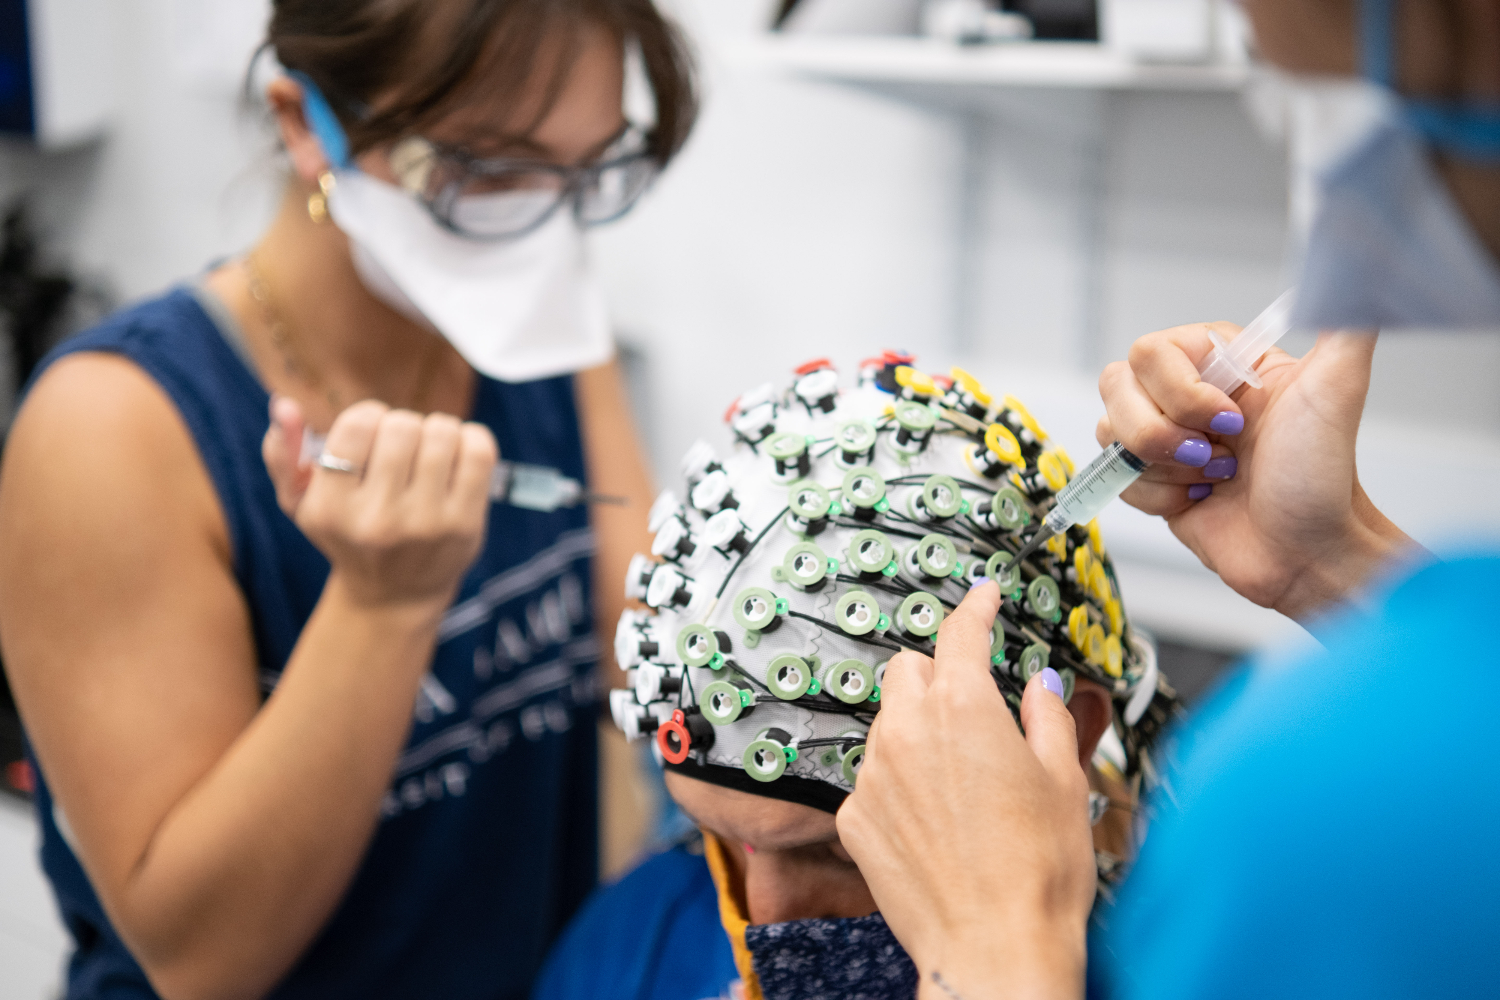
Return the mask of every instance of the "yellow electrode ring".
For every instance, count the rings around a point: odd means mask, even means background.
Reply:
[[[1057,534],[1050,537],[1045,544],[1046,549],[1061,562],[1066,563],[1067,554],[1066,537],[1061,534]]]
[[[1119,599],[1112,598],[1104,603],[1105,613],[1109,623],[1111,633],[1115,636],[1123,634],[1124,620],[1123,610]]]
[[[1067,476],[1070,481],[1076,473],[1076,467],[1074,462],[1064,448],[1057,446],[1052,449],[1063,465]]]
[[[1110,583],[1102,563],[1094,563],[1090,570],[1088,590],[1102,605],[1114,598],[1111,590]]]
[[[993,396],[985,390],[981,383],[971,374],[960,368],[954,367],[951,371],[951,376],[955,383],[973,396],[978,404],[987,407],[992,404]]]
[[[898,385],[911,390],[914,394],[930,396],[937,395],[940,391],[937,385],[930,376],[907,366],[897,366],[895,373],[895,378]]]
[[[1068,633],[1073,645],[1081,651],[1085,649],[1086,635],[1089,622],[1087,610],[1084,606],[1080,605],[1074,607],[1070,612],[1068,618]]]
[[[1111,677],[1118,678],[1123,675],[1123,656],[1121,640],[1118,635],[1110,635],[1105,639],[1104,648],[1104,661],[1103,666],[1106,673]]]
[[[1037,468],[1051,489],[1055,492],[1061,491],[1067,486],[1068,480],[1063,463],[1053,451],[1046,451],[1039,455],[1037,461]]]
[[[1001,424],[996,423],[990,425],[985,434],[985,447],[1003,462],[1013,465],[1024,466],[1024,458],[1019,443],[1013,433]]]
[[[1100,526],[1097,517],[1089,522],[1087,528],[1091,547],[1095,556],[1102,558],[1105,554],[1105,547]]]
[[[1006,395],[1003,399],[1003,404],[1005,408],[1015,413],[1025,428],[1031,432],[1039,441],[1046,440],[1048,436],[1022,402],[1010,395]]]
[[[1101,625],[1093,624],[1086,633],[1086,656],[1089,663],[1102,667],[1106,666],[1106,655],[1107,639]]]
[[[1080,545],[1075,549],[1074,562],[1074,567],[1079,585],[1086,586],[1089,579],[1089,572],[1091,564],[1090,549],[1085,545]]]

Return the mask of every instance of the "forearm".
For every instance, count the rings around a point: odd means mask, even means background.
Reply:
[[[347,887],[374,830],[381,800],[409,730],[412,703],[433,650],[441,606],[360,607],[333,575],[271,698],[224,756],[164,819],[115,901],[117,924],[165,997],[258,997],[269,991],[313,940]]]

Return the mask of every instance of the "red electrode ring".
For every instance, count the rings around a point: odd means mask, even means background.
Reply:
[[[679,709],[674,712],[671,720],[662,724],[657,730],[657,743],[664,759],[670,763],[676,765],[684,763],[690,752],[692,742],[683,711]],[[672,736],[676,737],[677,749],[672,748]]]

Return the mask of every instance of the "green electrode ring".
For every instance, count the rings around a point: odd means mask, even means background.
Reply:
[[[1000,551],[990,556],[985,565],[985,575],[999,584],[1003,595],[1010,595],[1021,586],[1020,565],[1014,562],[1014,557],[1011,553]]]
[[[991,636],[992,640],[991,647],[991,662],[996,665],[1003,663],[1006,639],[1003,627],[998,620],[992,625]]]
[[[846,659],[837,662],[828,667],[824,679],[824,689],[842,702],[853,705],[868,701],[875,694],[874,671],[870,666],[857,659]]]
[[[1029,682],[1032,677],[1039,673],[1047,667],[1050,659],[1050,651],[1046,646],[1040,643],[1035,643],[1026,647],[1022,652],[1019,659],[1018,668],[1020,679],[1024,682]]]
[[[703,625],[693,624],[685,627],[679,632],[676,642],[676,651],[681,662],[688,667],[700,667],[711,666],[715,669],[722,669],[723,659],[720,640],[717,633]]]
[[[783,561],[782,569],[786,582],[805,589],[815,587],[825,579],[830,569],[830,561],[825,552],[815,544],[808,542],[803,542],[790,547]]]
[[[1038,575],[1027,588],[1027,600],[1031,612],[1040,618],[1049,620],[1060,613],[1060,591],[1057,581],[1050,576]]]
[[[897,621],[904,632],[923,638],[929,638],[937,632],[944,617],[943,606],[937,598],[927,592],[917,591],[908,596],[901,605],[897,613]]]
[[[812,673],[806,661],[796,655],[784,654],[774,658],[768,666],[767,685],[778,699],[789,701],[799,698],[807,694],[813,679]]]
[[[848,551],[851,563],[858,572],[867,574],[882,573],[895,557],[895,547],[886,534],[878,530],[868,529],[856,533],[849,542]]]
[[[956,547],[953,541],[945,535],[935,533],[924,536],[915,544],[915,556],[918,567],[923,575],[933,578],[944,578],[950,576],[958,564]]]
[[[746,710],[754,706],[755,698],[752,690],[741,682],[715,681],[706,686],[703,690],[699,700],[699,707],[709,722],[716,726],[728,725],[741,717]]]
[[[920,495],[924,507],[934,518],[945,519],[954,517],[965,511],[966,504],[960,487],[956,480],[947,475],[939,474],[930,477],[923,486]]]
[[[829,515],[832,505],[832,498],[829,490],[814,482],[806,480],[800,480],[790,486],[788,492],[788,505],[792,514],[796,517],[809,522],[825,519]]]
[[[863,761],[866,750],[866,744],[859,744],[849,749],[842,757],[842,773],[846,782],[852,786],[856,785],[857,771]]]
[[[751,587],[741,591],[735,598],[732,608],[733,615],[737,623],[746,630],[768,631],[788,609],[786,600],[779,598],[767,588]]]
[[[1065,705],[1070,702],[1076,688],[1076,673],[1070,668],[1064,668],[1060,673],[1063,686],[1063,698]]]
[[[875,429],[864,420],[850,420],[838,423],[834,435],[835,444],[844,453],[857,456],[866,454],[875,446],[877,436]]]
[[[763,782],[771,782],[780,778],[785,772],[789,761],[787,751],[795,751],[771,739],[762,738],[751,742],[744,752],[742,759],[745,771],[752,779]]]
[[[876,599],[870,594],[861,590],[850,590],[840,596],[836,604],[834,618],[837,625],[847,634],[857,636],[865,635],[876,629],[882,616]]]
[[[1021,529],[1031,522],[1032,516],[1028,502],[1021,492],[1014,487],[1007,485],[997,491],[991,503],[991,512],[996,523],[1003,531],[1013,531]]]
[[[929,406],[911,401],[897,401],[894,406],[895,416],[898,424],[913,434],[929,431],[935,427],[937,416]]]
[[[844,501],[853,507],[882,512],[890,507],[886,500],[887,484],[882,474],[869,467],[857,467],[847,471],[842,486],[842,496]]]
[[[808,446],[806,437],[800,434],[788,433],[780,433],[772,437],[766,446],[767,452],[771,458],[785,462],[805,454]]]

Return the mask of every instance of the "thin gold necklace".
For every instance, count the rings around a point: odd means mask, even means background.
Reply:
[[[345,407],[342,396],[306,358],[290,327],[282,318],[274,303],[262,274],[251,253],[243,259],[249,292],[258,305],[273,342],[281,356],[286,374],[302,382],[314,391],[323,395],[335,414],[341,413]],[[423,368],[413,399],[413,410],[427,399],[441,352],[441,345],[436,343]]]

